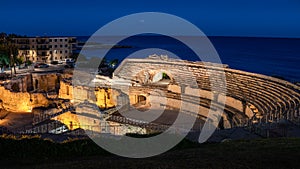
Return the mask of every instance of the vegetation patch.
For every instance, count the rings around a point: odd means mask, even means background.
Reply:
[[[35,165],[35,168],[61,168],[65,167],[80,168],[99,168],[101,166],[105,168],[298,168],[299,164],[300,148],[300,138],[294,138],[267,139],[230,141],[222,143],[212,143],[200,144],[184,139],[175,147],[166,153],[154,157],[141,159],[133,159],[125,158],[113,155],[99,147],[92,141],[88,139],[71,139],[61,143],[56,143],[50,140],[41,139],[39,136],[20,136],[16,137],[12,135],[3,135],[0,139],[0,159],[2,166],[10,166],[24,168],[31,168]]]

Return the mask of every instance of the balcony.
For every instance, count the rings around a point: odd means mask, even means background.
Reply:
[[[39,39],[35,42],[38,44],[48,44],[50,42],[45,39]]]
[[[17,39],[12,39],[12,41],[11,42],[15,44],[30,44],[30,43],[29,39],[25,38],[15,38]]]
[[[30,50],[30,46],[24,45],[21,46],[17,49],[22,50]]]
[[[20,44],[30,44],[29,41],[18,41],[15,43]]]
[[[38,53],[38,56],[42,56],[42,57],[46,56],[50,56],[48,53],[44,52],[40,53]]]
[[[47,47],[37,47],[37,50],[49,50],[51,48]]]

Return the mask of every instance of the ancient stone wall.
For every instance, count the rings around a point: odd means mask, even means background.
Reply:
[[[72,112],[67,112],[65,113],[60,115],[52,119],[55,120],[59,121],[64,124],[71,130],[73,130],[81,127],[80,124],[80,120],[79,122],[77,115],[75,114],[70,113]]]
[[[27,75],[23,75],[15,77],[10,80],[6,83],[3,84],[5,88],[11,91],[16,92],[24,92],[31,91],[33,89],[32,82],[31,74],[25,74]]]
[[[112,89],[100,88],[96,88],[95,91],[96,100],[96,104],[101,108],[105,109],[107,108],[114,107],[115,105],[115,101],[113,100]]]
[[[115,106],[115,102],[113,96],[113,92],[111,88],[105,88],[97,87],[93,88],[81,86],[76,86],[75,88],[71,85],[70,81],[66,81],[62,80],[60,84],[59,97],[59,98],[72,100],[77,99],[79,100],[75,101],[79,103],[84,101],[87,100],[96,104],[102,109],[106,109]]]
[[[16,112],[31,112],[31,110],[35,107],[47,107],[49,104],[49,102],[47,98],[42,93],[38,93],[18,92],[13,92],[9,90],[2,86],[0,86],[1,99],[2,101],[3,108],[7,110],[7,111]]]
[[[49,74],[32,74],[32,80],[33,90],[43,91],[47,92],[50,91],[54,91],[59,89],[59,84],[60,86],[59,79],[60,78],[59,74],[53,74],[47,73]]]
[[[59,88],[59,83],[60,75],[51,73],[45,74],[35,73],[37,74],[27,74],[18,76],[13,78],[6,83],[4,83],[5,88],[14,92],[27,92],[36,91],[40,92],[57,91]]]
[[[60,83],[59,91],[58,96],[59,98],[73,100],[73,86],[69,83],[71,82],[66,81],[63,79]]]

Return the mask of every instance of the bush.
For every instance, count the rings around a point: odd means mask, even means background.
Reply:
[[[26,62],[27,67],[28,66],[32,65],[32,61],[28,60]]]

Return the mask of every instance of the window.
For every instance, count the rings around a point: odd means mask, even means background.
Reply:
[[[55,57],[55,60],[57,60],[57,57]]]
[[[49,51],[50,54],[52,54],[52,51]]]
[[[62,54],[62,51],[60,51],[60,54]]]
[[[55,45],[55,48],[57,48],[57,45]]]
[[[49,45],[49,48],[52,48],[52,45]]]
[[[59,46],[62,48],[62,45]]]
[[[62,61],[62,56],[60,58]]]
[[[66,51],[65,49],[65,53],[68,53],[67,49]]]
[[[67,42],[67,39],[64,40]]]
[[[34,48],[34,46],[31,47]]]
[[[62,42],[62,39],[60,39],[60,42]]]
[[[49,42],[52,42],[52,39],[49,39]]]
[[[66,47],[68,47],[67,43],[65,46]]]

